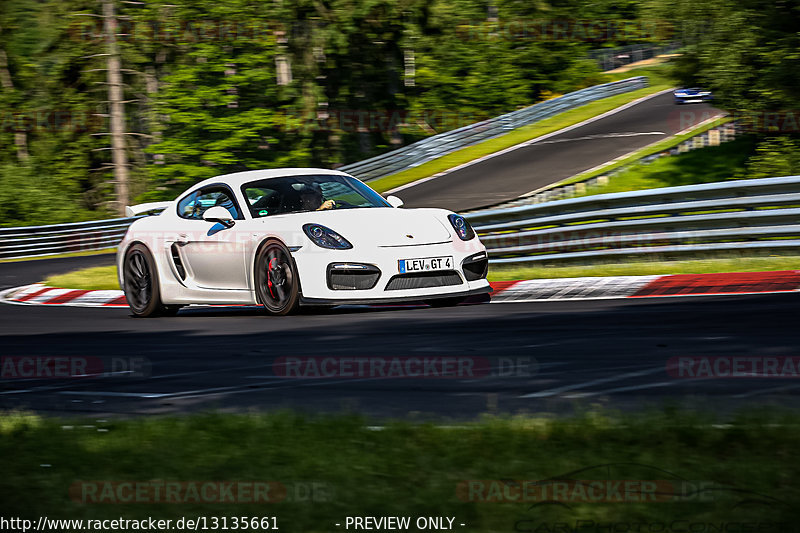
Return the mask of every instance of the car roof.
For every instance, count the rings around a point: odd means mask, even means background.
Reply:
[[[191,189],[201,188],[207,185],[218,183],[223,183],[227,184],[233,188],[237,188],[252,181],[271,178],[289,176],[316,175],[324,174],[349,176],[350,175],[340,171],[318,168],[279,168],[277,169],[265,169],[239,172],[217,176],[205,180],[194,185]]]

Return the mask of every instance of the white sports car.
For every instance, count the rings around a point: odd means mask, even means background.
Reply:
[[[129,217],[162,208],[160,215],[136,219],[119,245],[117,259],[120,281],[133,314],[142,317],[173,313],[188,304],[260,304],[271,314],[282,315],[293,311],[300,305],[334,305],[356,303],[387,303],[424,300],[432,305],[453,305],[471,295],[491,292],[487,278],[488,254],[469,224],[462,216],[442,209],[399,209],[403,202],[393,195],[385,199],[355,177],[338,171],[294,168],[242,172],[216,177],[194,185],[174,201],[144,204],[127,208]]]

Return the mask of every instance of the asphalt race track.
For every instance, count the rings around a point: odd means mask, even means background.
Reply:
[[[532,412],[564,413],[597,404],[625,410],[678,404],[722,410],[758,403],[791,405],[800,389],[798,380],[769,378],[683,379],[672,377],[666,367],[670,358],[684,356],[796,356],[800,338],[795,319],[800,293],[770,295],[496,304],[484,304],[445,309],[396,307],[379,309],[353,308],[275,318],[250,309],[190,309],[173,318],[132,319],[126,310],[0,305],[0,342],[2,356],[98,357],[145,362],[141,375],[58,379],[0,379],[0,409],[22,408],[60,415],[99,416],[168,413],[210,409],[236,410],[293,408],[315,412],[358,412],[378,419],[388,416],[457,421],[487,412],[505,413]],[[468,376],[390,379],[379,377],[281,377],[282,357],[314,356],[363,357],[467,358],[476,364]],[[45,275],[79,265],[109,263],[112,256],[0,264],[3,288],[40,280]]]
[[[408,207],[439,207],[460,211],[487,206],[514,199],[529,192],[559,181],[665,138],[721,112],[706,103],[676,106],[671,93],[666,93],[647,100],[617,113],[530,145],[491,158],[426,182],[403,189],[397,193]]]

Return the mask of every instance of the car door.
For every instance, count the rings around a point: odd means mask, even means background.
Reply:
[[[247,232],[241,231],[244,217],[232,191],[226,185],[218,184],[205,187],[186,196],[178,203],[178,214],[184,221],[175,238],[181,260],[186,270],[186,282],[194,285],[199,288],[213,289],[248,290],[246,262]],[[227,227],[223,224],[203,220],[203,215],[208,208],[220,205],[228,209],[234,222],[233,227]]]

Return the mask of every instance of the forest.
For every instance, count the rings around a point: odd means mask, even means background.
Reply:
[[[57,223],[115,216],[124,202],[168,199],[191,183],[216,175],[248,169],[299,166],[333,167],[364,159],[428,136],[605,81],[597,63],[589,58],[589,51],[640,43],[679,42],[683,48],[672,73],[677,81],[712,88],[725,109],[748,111],[796,109],[800,91],[798,77],[800,18],[795,1],[772,4],[741,0],[688,1],[634,0],[277,0],[174,0],[170,3],[123,0],[3,0],[0,11],[0,226]],[[791,171],[799,162],[793,132],[764,136],[759,152],[765,172]],[[113,150],[109,120],[114,100],[124,112],[122,144]],[[114,165],[126,167],[128,189],[121,200]]]

